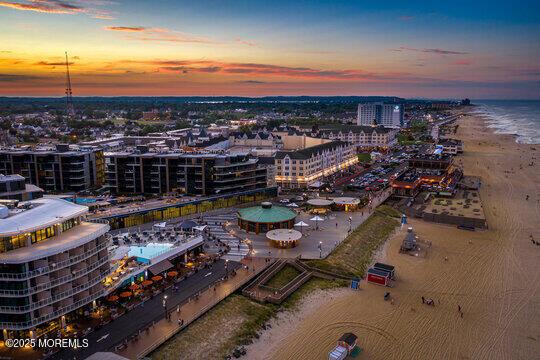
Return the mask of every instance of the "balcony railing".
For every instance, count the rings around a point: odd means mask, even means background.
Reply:
[[[91,295],[72,304],[59,309],[49,314],[40,317],[30,321],[22,322],[0,322],[0,327],[4,329],[11,330],[23,330],[31,328],[50,320],[57,318],[67,313],[85,305],[100,297],[104,296],[106,293],[105,289],[103,289],[94,294]]]
[[[76,279],[83,276],[97,268],[102,265],[108,262],[108,257],[103,257],[89,266],[83,269],[77,270],[69,274],[52,280],[44,284],[41,284],[24,289],[18,290],[0,290],[0,296],[17,297],[28,296],[38,292],[45,291],[52,288],[65,283]]]
[[[103,242],[90,251],[70,258],[60,262],[56,263],[56,266],[47,266],[33,270],[22,273],[0,273],[0,280],[23,280],[28,279],[49,273],[58,270],[62,268],[73,264],[80,261],[88,258],[95,254],[104,249],[108,246],[108,241],[103,241]]]
[[[78,286],[71,289],[55,295],[41,301],[33,303],[29,305],[21,306],[0,306],[0,313],[25,313],[33,310],[38,309],[51,304],[62,300],[72,295],[88,289],[88,288],[92,287],[100,282],[111,272],[108,271],[104,271],[90,281],[84,284]]]

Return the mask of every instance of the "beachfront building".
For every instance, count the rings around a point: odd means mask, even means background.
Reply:
[[[54,329],[64,328],[74,311],[91,303],[105,294],[105,289],[102,282],[110,271],[109,260],[105,235],[109,228],[107,222],[88,222],[84,220],[89,208],[63,200],[45,198],[26,202],[22,207],[14,209],[2,208],[0,212],[3,217],[0,221],[0,323],[3,338],[39,337]]]
[[[371,149],[375,148],[380,149],[386,149],[396,144],[396,136],[398,132],[398,129],[381,126],[335,126],[331,127],[320,129],[318,136],[320,137],[332,140],[338,140],[354,144],[360,150]]]
[[[185,193],[195,195],[210,195],[225,194],[264,188],[267,186],[267,173],[266,168],[258,163],[258,159],[250,157],[246,154],[237,154],[231,155],[206,152],[153,152],[140,150],[135,151],[107,153],[105,154],[107,186],[113,194],[146,194]]]
[[[375,125],[381,125],[387,127],[400,128],[404,126],[404,112],[402,104],[387,104],[380,102],[374,102],[370,103],[362,103],[358,105],[357,121],[357,125],[366,125],[370,126]]]
[[[355,145],[342,141],[308,137],[304,135],[300,136],[294,136],[282,136],[284,148],[276,153],[275,159],[276,169],[276,183],[283,188],[305,188],[314,183],[341,170],[347,169],[358,162]]]
[[[48,192],[78,192],[101,187],[104,182],[104,168],[103,151],[96,147],[60,144],[55,147],[21,147],[0,149],[0,173],[9,174],[18,174],[24,177],[27,183],[37,186]]]
[[[0,200],[12,200],[25,201],[39,198],[43,196],[43,190],[35,185],[30,184],[26,184],[25,178],[20,175],[4,175],[0,174]]]
[[[460,153],[463,153],[463,143],[461,140],[453,139],[440,139],[438,143],[438,145],[442,146],[442,152],[443,154],[456,155]]]
[[[296,212],[286,207],[276,206],[269,202],[264,202],[259,206],[250,207],[238,210],[238,226],[248,232],[253,232],[257,234],[261,232],[265,233],[265,232],[276,229],[292,229],[294,225],[294,221],[297,215]]]

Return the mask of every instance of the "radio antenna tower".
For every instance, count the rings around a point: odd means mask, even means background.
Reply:
[[[65,52],[66,64],[66,87],[65,91],[66,99],[66,113],[68,118],[74,116],[75,113],[73,105],[72,96],[72,92],[70,75],[69,68],[68,56],[67,52]]]

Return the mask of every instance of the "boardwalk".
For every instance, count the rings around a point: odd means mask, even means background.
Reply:
[[[137,333],[141,329],[147,326],[154,321],[157,322],[164,318],[165,313],[162,304],[163,294],[168,296],[167,306],[168,310],[176,309],[177,305],[183,303],[200,291],[203,291],[221,279],[225,274],[225,261],[220,260],[213,265],[212,269],[200,271],[179,283],[179,292],[173,292],[171,288],[159,295],[145,302],[144,306],[140,305],[120,317],[112,322],[91,333],[87,337],[90,346],[88,348],[75,350],[69,349],[62,351],[54,356],[55,359],[83,359],[96,352],[103,351],[107,351],[123,341],[125,338]],[[222,289],[232,290],[231,284],[236,283],[237,279],[233,278],[221,283]],[[236,269],[241,268],[241,264],[237,262],[233,262],[229,261],[227,265],[229,271]]]
[[[235,276],[224,282],[218,284],[215,288],[211,287],[201,293],[197,300],[192,300],[180,306],[180,312],[176,312],[176,307],[173,307],[171,314],[170,319],[163,318],[154,325],[144,331],[135,339],[127,343],[127,346],[116,352],[120,355],[132,359],[138,359],[145,356],[178,332],[239,288],[265,269],[268,264],[264,259],[255,259],[253,260],[244,260],[243,263],[247,265],[249,269],[239,268]],[[185,321],[181,327],[179,319]]]

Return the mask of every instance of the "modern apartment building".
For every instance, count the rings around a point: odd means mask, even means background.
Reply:
[[[0,149],[0,173],[9,174],[18,174],[24,177],[27,183],[37,186],[48,192],[77,192],[100,187],[104,182],[104,166],[103,151],[96,147],[85,147],[65,145],[58,145],[54,148],[24,147],[4,149]]]
[[[23,203],[24,207],[10,210],[3,206],[0,213],[3,217],[0,221],[0,326],[3,330],[2,338],[38,337],[43,335],[53,322],[62,327],[70,318],[73,311],[91,303],[106,294],[101,281],[110,273],[110,267],[105,234],[109,229],[107,222],[88,222],[84,221],[88,208],[64,200],[44,198]]]
[[[30,184],[26,184],[25,178],[20,175],[6,175],[0,174],[0,199],[5,200],[14,200],[25,201],[39,198],[43,196],[43,190],[35,185]]]
[[[398,129],[381,126],[339,126],[320,130],[317,136],[328,139],[344,141],[354,144],[358,148],[387,148],[396,144],[396,136],[398,132]]]
[[[363,103],[358,105],[357,121],[357,125],[365,125],[369,126],[376,125],[381,125],[387,127],[399,128],[404,126],[404,116],[403,105],[399,104],[387,104],[380,102],[375,102],[373,103]]]
[[[197,195],[216,195],[265,188],[267,183],[267,172],[265,167],[261,166],[256,158],[252,158],[245,154],[237,154],[233,155],[209,153],[157,152],[147,152],[143,149],[138,151],[109,153],[105,154],[107,185],[113,194],[159,194],[175,192]]]
[[[346,169],[358,162],[355,145],[347,142],[307,137],[305,136],[283,136],[284,150],[278,151],[275,156],[276,172],[276,183],[283,188],[304,188],[333,174],[338,171]]]

